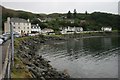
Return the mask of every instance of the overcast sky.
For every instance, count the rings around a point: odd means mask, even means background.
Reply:
[[[105,12],[109,13],[118,14],[118,1],[120,0],[18,0],[20,1],[14,0],[2,0],[2,3],[1,2],[2,6],[12,9],[19,10],[29,11],[35,13],[47,13],[45,14],[54,13],[66,13],[70,10],[72,13],[74,9],[76,9],[78,13],[85,13],[83,12],[88,11],[89,13],[97,11],[98,12]]]

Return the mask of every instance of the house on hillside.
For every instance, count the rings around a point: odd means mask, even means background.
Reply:
[[[41,22],[46,22],[46,20],[44,19],[36,18]]]
[[[86,20],[80,20],[80,24],[85,23],[86,23]]]
[[[7,19],[8,20],[4,22],[4,33],[10,33],[10,21],[11,23],[12,28],[13,26],[13,31],[19,33],[20,35],[27,34],[31,33],[31,24],[28,18],[28,20],[27,20],[19,18],[12,18],[8,17]]]
[[[104,31],[112,31],[112,27],[102,27],[101,30]]]
[[[44,36],[45,35],[55,34],[53,29],[45,28],[41,30],[41,32]]]

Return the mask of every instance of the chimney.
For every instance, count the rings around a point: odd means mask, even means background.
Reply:
[[[8,32],[10,32],[10,17],[7,17],[7,22]]]
[[[40,26],[38,24],[35,25]]]
[[[7,20],[7,22],[10,22],[10,17],[8,17]]]
[[[29,21],[31,20],[27,19],[28,22],[31,22]]]

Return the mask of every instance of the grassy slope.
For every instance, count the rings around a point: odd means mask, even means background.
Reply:
[[[29,72],[29,71],[26,67],[26,66],[20,59],[17,55],[19,53],[16,52],[18,48],[19,50],[19,46],[21,42],[22,41],[26,39],[29,39],[29,37],[26,37],[22,38],[16,38],[15,41],[15,47],[14,45],[15,48],[15,64],[12,70],[12,76],[11,74],[12,78],[32,78],[31,72]]]
[[[15,65],[12,70],[12,78],[32,78],[31,73],[29,71],[19,58],[15,56]],[[15,67],[20,66],[17,68]]]

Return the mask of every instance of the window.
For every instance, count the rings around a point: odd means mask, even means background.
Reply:
[[[29,33],[29,31],[26,32]]]
[[[29,27],[26,28],[29,29]]]
[[[20,29],[20,27],[17,28]]]
[[[15,26],[12,28],[15,29]]]
[[[25,27],[24,28],[25,30]]]

